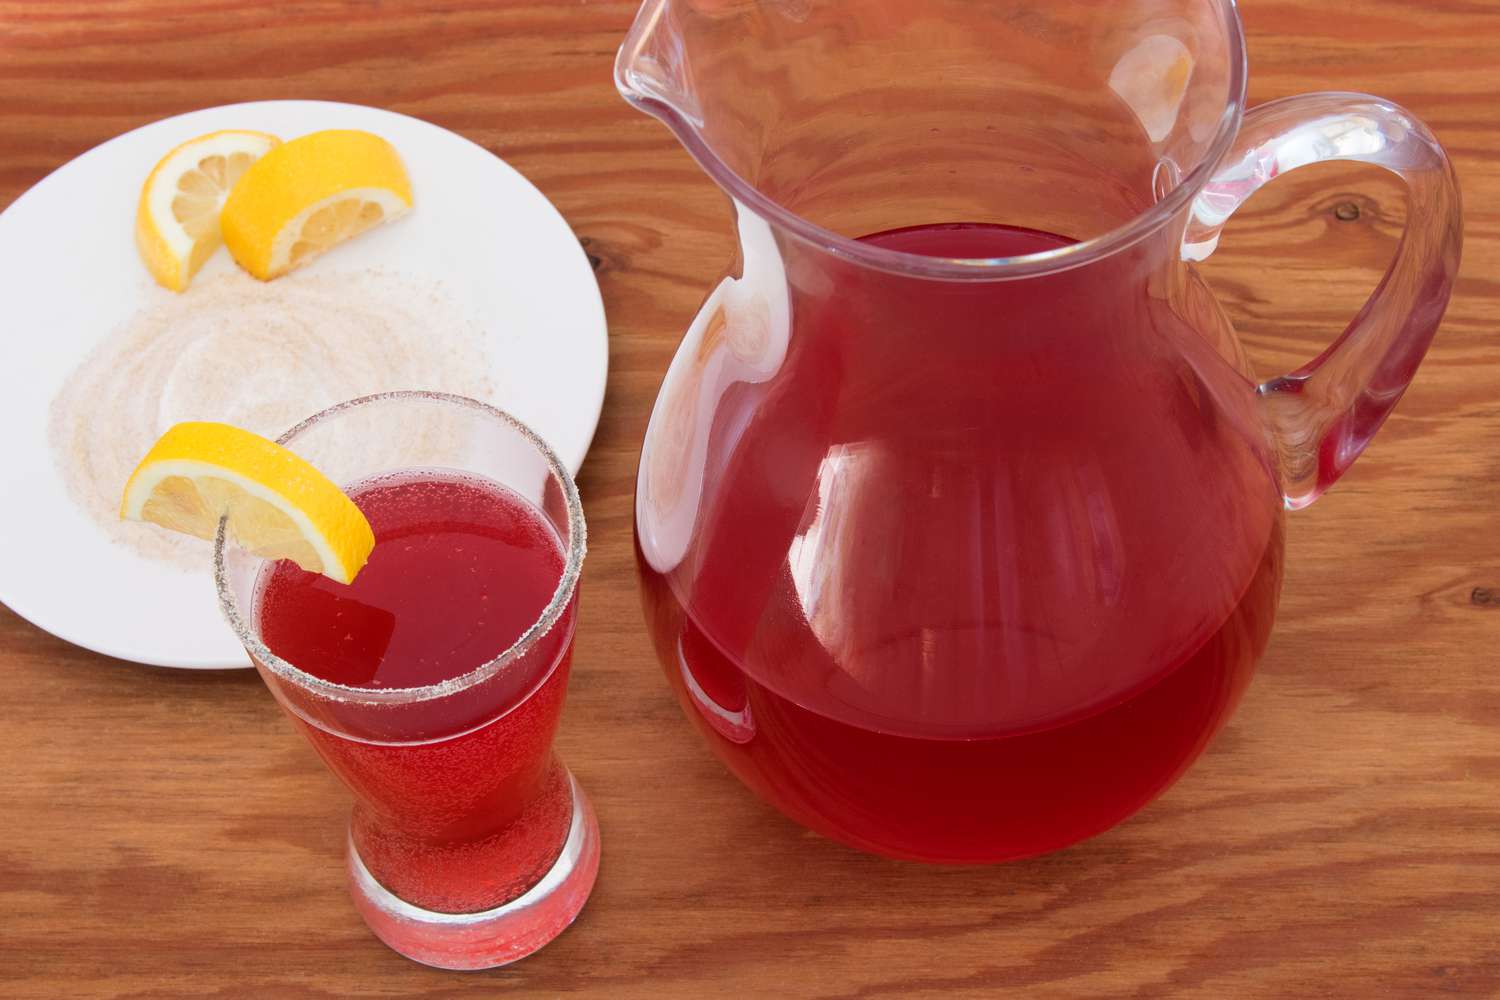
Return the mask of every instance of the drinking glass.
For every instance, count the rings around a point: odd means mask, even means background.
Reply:
[[[256,607],[274,564],[226,543],[223,522],[214,551],[220,605],[270,690],[319,755],[355,796],[347,848],[348,884],[357,909],[377,936],[397,952],[425,964],[456,970],[500,966],[530,954],[561,933],[581,910],[596,878],[600,849],[597,823],[590,803],[551,749],[570,668],[579,575],[585,550],[585,524],[575,483],[550,447],[517,419],[477,401],[425,391],[367,396],[326,409],[287,432],[279,441],[346,487],[393,473],[458,475],[498,483],[531,504],[556,533],[565,560],[556,588],[541,614],[511,645],[459,676],[421,687],[352,687],[320,678],[313,664],[288,662],[267,646]],[[469,623],[453,621],[455,634]]]

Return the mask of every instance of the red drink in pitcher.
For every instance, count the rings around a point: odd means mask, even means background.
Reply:
[[[643,442],[634,503],[639,566],[657,652],[688,714],[738,777],[795,820],[864,850],[930,861],[998,861],[1063,847],[1128,817],[1181,774],[1225,722],[1268,638],[1282,574],[1283,512],[1313,504],[1355,461],[1403,395],[1436,332],[1458,270],[1463,223],[1453,169],[1439,142],[1412,112],[1369,94],[1307,93],[1247,109],[1245,42],[1233,0],[1155,0],[1150,4],[872,0],[856,4],[646,0],[615,61],[615,85],[630,104],[665,124],[730,203],[735,250],[691,319],[664,377]],[[1403,181],[1411,208],[1394,260],[1368,301],[1328,347],[1287,373],[1259,371],[1195,265],[1213,253],[1232,214],[1261,187],[1303,165],[1340,160],[1380,165]]]
[[[1228,372],[1206,349],[1184,355],[1199,338],[1164,311],[1117,314],[1106,328],[1062,281],[959,285],[917,281],[889,292],[851,271],[821,295],[791,298],[799,329],[775,378],[726,392],[709,441],[734,441],[714,482],[704,485],[693,548],[674,573],[663,574],[641,557],[649,621],[669,679],[717,752],[745,782],[796,820],[848,844],[891,856],[936,861],[996,861],[1051,850],[1108,828],[1158,794],[1196,757],[1241,695],[1270,630],[1281,577],[1281,521],[1267,456],[1250,418],[1248,385],[1237,400],[1209,381]],[[1065,237],[997,225],[934,225],[873,234],[863,241],[910,253],[955,258],[1004,258],[1069,246]]]

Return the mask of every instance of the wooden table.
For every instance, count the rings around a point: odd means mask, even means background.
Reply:
[[[1454,303],[1417,382],[1368,454],[1323,502],[1290,518],[1290,557],[1277,633],[1238,715],[1188,777],[1137,818],[1081,847],[1029,862],[984,869],[934,869],[867,858],[803,832],[754,800],[710,755],[681,716],[654,661],[638,610],[630,541],[632,474],[650,403],[681,330],[730,251],[726,203],[664,129],[617,98],[609,70],[633,4],[481,1],[246,4],[231,0],[0,1],[0,206],[79,152],[134,126],[192,108],[255,98],[322,97],[378,105],[429,119],[482,143],[524,172],[561,208],[595,260],[612,328],[609,399],[581,484],[592,529],[584,608],[561,750],[597,803],[606,845],[595,896],[574,929],[518,967],[465,977],[403,961],[368,934],[344,895],[342,858],[346,798],[250,672],[202,673],[134,667],[71,648],[0,608],[0,995],[94,997],[817,996],[822,998],[1496,996],[1500,982],[1500,344],[1500,5],[1490,2],[1244,0],[1255,102],[1319,87],[1380,92],[1423,115],[1455,154],[1467,204],[1467,245]],[[1292,367],[1339,331],[1383,270],[1403,223],[1401,188],[1372,168],[1317,167],[1277,182],[1238,215],[1207,272],[1267,372]]]

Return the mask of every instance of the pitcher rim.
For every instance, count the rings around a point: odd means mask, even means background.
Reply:
[[[834,255],[885,272],[945,280],[992,281],[1054,273],[1088,264],[1130,247],[1165,224],[1203,189],[1234,141],[1245,113],[1248,68],[1242,26],[1235,0],[1212,0],[1226,31],[1229,63],[1228,96],[1212,139],[1199,161],[1167,195],[1116,228],[1057,249],[1007,257],[975,258],[934,257],[885,248],[843,235],[809,220],[767,196],[728,166],[708,145],[690,119],[668,101],[639,91],[627,81],[629,66],[668,0],[644,0],[617,54],[613,73],[617,90],[631,106],[662,121],[706,173],[737,202],[755,212],[768,223]]]

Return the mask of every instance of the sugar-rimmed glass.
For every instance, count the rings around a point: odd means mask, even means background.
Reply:
[[[537,619],[507,648],[458,677],[419,687],[371,688],[334,683],[272,652],[262,636],[255,605],[268,562],[227,544],[222,523],[215,549],[216,581],[222,609],[270,690],[330,767],[355,795],[348,850],[349,887],[357,907],[376,935],[405,957],[444,968],[475,969],[507,964],[540,948],[567,927],[585,903],[597,873],[600,837],[591,805],[551,749],[567,682],[586,532],[576,485],[551,448],[523,423],[497,409],[463,397],[424,392],[403,392],[364,397],[334,406],[297,425],[278,440],[346,487],[396,473],[456,474],[501,485],[534,507],[556,533],[565,559],[555,591]]]

